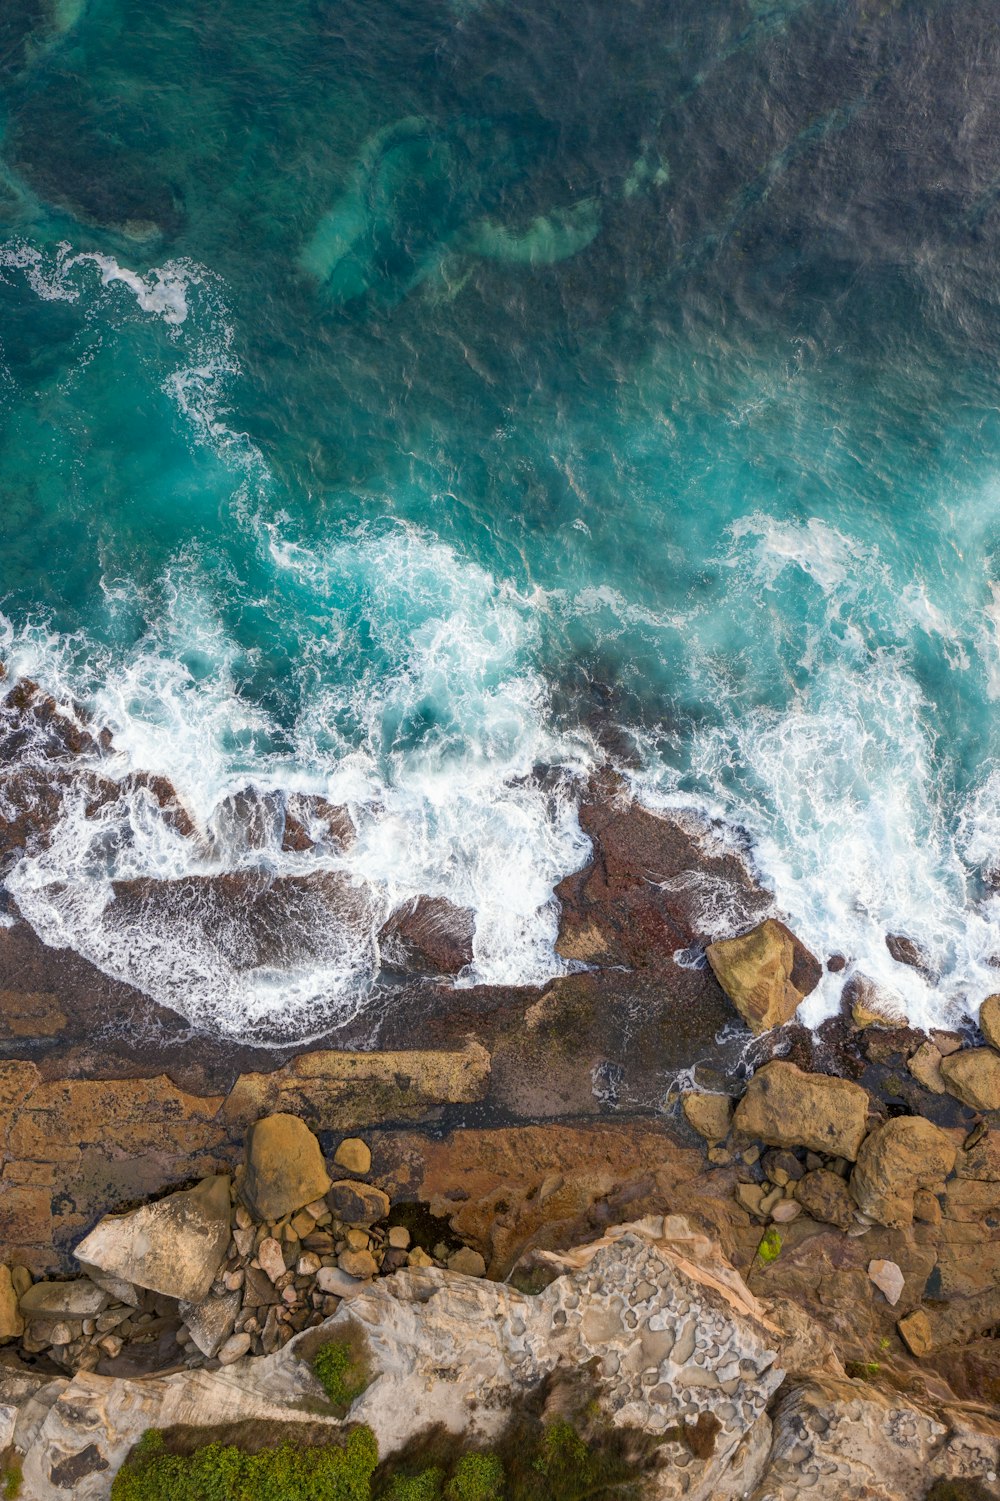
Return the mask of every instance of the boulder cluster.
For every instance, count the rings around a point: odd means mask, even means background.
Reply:
[[[47,1356],[64,1369],[112,1373],[125,1355],[140,1369],[145,1354],[150,1368],[227,1366],[249,1354],[272,1354],[303,1330],[321,1325],[348,1298],[376,1278],[406,1267],[447,1266],[466,1275],[482,1276],[487,1268],[478,1250],[442,1241],[429,1248],[413,1243],[405,1224],[389,1224],[389,1196],[366,1180],[372,1156],[363,1139],[341,1139],[328,1165],[317,1137],[298,1116],[280,1112],[256,1121],[247,1134],[245,1160],[233,1179],[220,1173],[123,1214],[105,1216],[74,1250],[83,1275],[67,1280],[33,1280],[25,1266],[0,1267],[0,1340],[18,1340],[23,1356]]]

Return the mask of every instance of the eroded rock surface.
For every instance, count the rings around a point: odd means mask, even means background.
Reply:
[[[708,960],[720,984],[752,1031],[761,1034],[790,1020],[801,1002],[818,984],[822,974],[821,964],[782,922],[769,918],[745,934],[711,943],[706,950]]]
[[[204,1179],[195,1189],[173,1194],[123,1215],[105,1217],[75,1250],[81,1264],[170,1297],[198,1303],[206,1298],[228,1248],[230,1236],[230,1179],[219,1175]]]

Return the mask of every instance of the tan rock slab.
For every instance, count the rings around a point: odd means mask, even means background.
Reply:
[[[194,1189],[176,1193],[122,1215],[106,1216],[75,1249],[78,1260],[145,1288],[192,1303],[200,1303],[206,1297],[226,1255],[230,1240],[230,1179],[222,1174],[203,1179]]]
[[[991,1048],[976,1048],[960,1051],[942,1060],[941,1073],[949,1092],[976,1111],[1000,1110],[1000,1055]]]
[[[732,1118],[733,1106],[731,1099],[724,1094],[695,1091],[684,1095],[682,1103],[683,1114],[693,1129],[710,1142],[721,1142],[728,1134]]]
[[[883,1259],[874,1259],[869,1262],[868,1273],[870,1280],[882,1293],[891,1307],[897,1304],[905,1286],[905,1279],[899,1266],[894,1261]]]
[[[753,1032],[761,1033],[790,1020],[800,1003],[818,984],[822,974],[822,967],[816,959],[784,924],[775,919],[767,919],[749,932],[738,937],[720,940],[707,946],[708,961],[722,988]]]
[[[933,1187],[952,1171],[956,1157],[956,1146],[947,1134],[922,1117],[902,1116],[887,1121],[868,1136],[860,1148],[850,1182],[850,1192],[861,1211],[880,1223],[895,1228],[904,1228],[912,1223],[915,1191]]]
[[[777,1060],[767,1064],[754,1075],[734,1115],[734,1130],[743,1136],[777,1146],[804,1146],[814,1151],[855,1160],[866,1132],[869,1098],[865,1089],[849,1081],[824,1075],[805,1073],[793,1064]]]
[[[331,1182],[317,1138],[305,1123],[295,1115],[282,1112],[254,1122],[247,1133],[246,1152],[246,1170],[240,1185],[240,1195],[259,1220],[278,1220],[325,1194]]]
[[[301,1055],[270,1074],[242,1074],[226,1099],[221,1115],[231,1127],[246,1126],[269,1112],[286,1111],[300,1117],[315,1130],[342,1130],[377,1124],[384,1120],[423,1121],[444,1104],[473,1103],[485,1097],[489,1085],[490,1055],[480,1043],[470,1042],[464,1049],[451,1051],[405,1051],[360,1053],[323,1050]]]

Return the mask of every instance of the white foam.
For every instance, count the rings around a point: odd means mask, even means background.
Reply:
[[[65,241],[49,254],[24,241],[13,240],[0,248],[0,270],[22,270],[34,292],[44,300],[77,301],[81,295],[81,287],[72,275],[77,268],[92,265],[97,269],[102,287],[121,284],[131,292],[141,310],[161,318],[169,325],[181,325],[188,317],[188,292],[203,279],[202,269],[186,258],[170,261],[160,268],[153,268],[145,277],[126,267],[122,267],[113,257],[95,252],[74,252]]]

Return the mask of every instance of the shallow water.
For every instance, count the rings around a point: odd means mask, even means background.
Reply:
[[[221,1032],[310,1031],[356,1005],[377,964],[371,931],[394,904],[421,891],[476,908],[475,963],[464,981],[538,981],[556,972],[554,884],[586,856],[571,799],[530,778],[539,764],[581,772],[625,744],[638,793],[654,806],[694,802],[745,826],[780,908],[816,953],[839,952],[899,994],[916,1023],[973,1011],[995,985],[1000,909],[987,881],[1000,852],[1000,634],[999,138],[991,123],[1000,41],[987,0],[560,3],[259,0],[6,0],[0,20],[0,610],[6,663],[83,702],[115,733],[116,775],[138,766],[166,773],[217,840],[198,854],[145,809],[123,804],[96,824],[70,805],[50,853],[7,872],[7,884],[35,928]],[[344,863],[370,894],[369,917],[312,967],[236,969],[196,930],[166,939],[110,922],[111,880],[251,864],[306,869],[313,857],[226,844],[219,806],[246,784],[318,791],[353,808],[361,835]],[[925,946],[943,977],[934,987],[887,953],[885,933],[904,933]],[[837,1007],[841,974],[806,1004],[812,1022]]]

